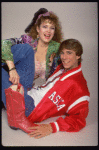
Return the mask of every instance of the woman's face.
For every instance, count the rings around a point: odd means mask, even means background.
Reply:
[[[40,40],[41,40],[45,43],[49,43],[52,39],[54,35],[55,31],[55,25],[49,22],[51,21],[47,20],[43,22],[42,22],[40,26],[41,27],[37,27],[37,31],[39,35]]]

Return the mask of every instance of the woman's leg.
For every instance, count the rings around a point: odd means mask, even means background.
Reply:
[[[14,61],[16,68],[16,69],[20,77],[20,83],[24,86],[25,94],[24,96],[27,104],[28,98],[30,102],[31,101],[32,101],[30,96],[28,95],[27,94],[27,88],[31,88],[33,83],[34,75],[34,70],[35,66],[34,61],[34,52],[31,46],[27,44],[17,44],[13,46],[12,45],[11,50],[13,54]],[[2,67],[2,100],[4,104],[5,108],[6,106],[6,101],[5,92],[4,90],[10,87],[12,84],[9,80],[9,75]],[[26,105],[27,111],[30,106],[28,105]]]
[[[29,121],[25,115],[25,109],[26,109],[25,107],[24,94],[23,91],[24,93],[23,89],[24,89],[20,83],[19,83],[17,88],[17,85],[13,85],[9,87],[11,88],[5,89],[6,98],[7,114],[8,124],[11,128],[17,130],[15,129],[20,129],[26,132],[26,133],[30,133],[32,131],[28,129],[30,128],[28,127],[32,127],[36,125],[36,124],[33,123]],[[23,93],[23,94],[21,94],[19,93]]]
[[[25,116],[28,117],[34,109],[35,107],[33,98],[31,96],[27,95],[27,91],[26,88],[24,88],[21,86],[19,93],[21,93],[23,95],[24,92],[25,107]],[[17,90],[17,86],[19,85],[11,85],[10,88],[15,91]]]
[[[31,88],[33,84],[35,70],[34,57],[34,52],[32,47],[28,44],[19,44],[12,46],[11,50],[13,54],[14,61],[16,68],[17,71],[20,77],[20,82],[23,86],[27,88]]]
[[[33,110],[35,106],[34,105],[34,100],[28,95],[27,94],[27,88],[32,88],[34,77],[35,68],[34,59],[34,52],[32,47],[28,44],[16,44],[18,45],[14,45],[14,49],[12,46],[12,50],[11,48],[13,55],[14,60],[16,68],[16,69],[20,77],[20,82],[24,88],[24,92],[25,104],[25,115],[28,116]]]

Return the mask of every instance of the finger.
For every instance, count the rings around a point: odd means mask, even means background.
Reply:
[[[15,78],[13,78],[12,82],[14,83],[12,84],[17,84],[17,79]]]
[[[14,85],[14,78],[9,78],[9,81],[13,83]]]
[[[14,84],[18,84],[18,78],[15,78],[14,83]]]
[[[46,136],[47,135],[40,134],[40,135],[33,137],[36,139],[38,139]]]
[[[20,83],[20,76],[18,79],[18,83]]]
[[[40,127],[38,126],[35,126],[31,127],[26,128],[30,130],[36,129],[36,130]]]
[[[13,82],[14,84],[18,84],[19,82],[20,77],[19,76],[15,76],[14,78],[13,76]]]
[[[37,133],[39,133],[39,131],[37,130],[35,130],[29,133],[27,134],[29,135],[33,135]]]
[[[32,132],[32,133],[28,135],[31,137],[35,137],[40,135],[40,133],[38,132]]]
[[[17,84],[20,83],[20,77],[18,77],[17,80]]]
[[[9,81],[12,81],[12,77],[9,77]]]

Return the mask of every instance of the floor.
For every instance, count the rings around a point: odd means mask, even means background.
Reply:
[[[27,134],[20,130],[12,130],[8,125],[7,121],[7,117],[6,110],[2,109],[2,145],[5,146],[97,146],[98,144],[98,119],[97,114],[98,107],[95,103],[91,101],[90,103],[89,110],[89,114],[86,120],[87,122],[87,123],[86,127],[79,132],[75,133],[63,132],[59,132],[51,134],[48,136],[44,137],[40,139],[38,139],[30,138]],[[55,118],[50,118],[40,123],[48,123],[56,120],[59,117],[53,117]]]

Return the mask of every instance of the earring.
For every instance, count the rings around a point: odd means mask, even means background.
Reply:
[[[37,38],[39,38],[39,35],[37,33]]]

